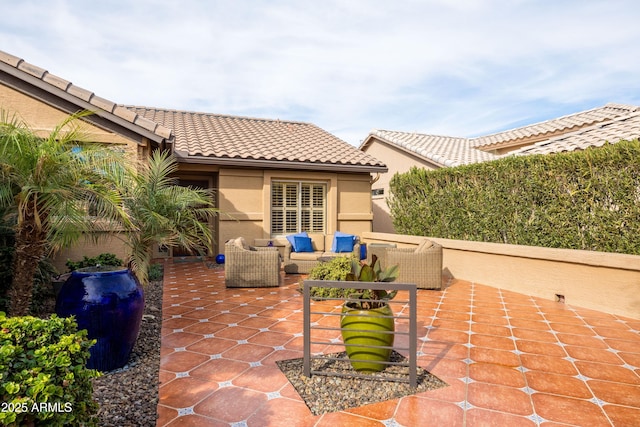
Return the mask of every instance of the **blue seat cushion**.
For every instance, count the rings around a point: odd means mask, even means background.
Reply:
[[[354,239],[350,236],[339,236],[335,238],[336,242],[336,248],[335,252],[338,253],[352,252],[354,247]]]
[[[294,250],[296,252],[314,252],[312,244],[312,241],[310,237],[298,236],[294,236],[295,245]]]
[[[303,232],[295,234],[287,235],[286,238],[291,245],[294,252],[297,252],[296,248],[295,237],[295,236],[308,237],[308,235],[306,231],[304,232]]]
[[[331,252],[339,252],[337,246],[338,240],[336,240],[340,237],[350,237],[352,240],[352,249],[348,251],[350,252],[353,250],[353,246],[356,242],[357,238],[355,235],[344,233],[336,230],[332,244]]]

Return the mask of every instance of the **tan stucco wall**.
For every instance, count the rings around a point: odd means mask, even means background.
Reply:
[[[69,114],[6,86],[0,84],[0,108],[7,113],[10,117],[15,114],[29,125],[32,130],[41,136],[49,135],[54,130],[56,126],[69,117]],[[128,139],[85,122],[79,122],[84,138],[89,141],[113,144],[117,144],[123,148],[129,154],[138,157],[138,142]]]
[[[83,260],[85,256],[89,258],[97,256],[103,253],[110,253],[114,254],[119,258],[126,262],[128,254],[128,251],[125,245],[121,234],[116,234],[112,235],[105,233],[99,233],[101,234],[97,242],[90,238],[84,238],[69,248],[64,249],[57,253],[53,259],[53,263],[59,273],[63,273],[67,272],[67,268],[65,264],[68,260],[79,261]]]
[[[404,173],[409,171],[413,167],[417,167],[429,169],[435,169],[435,165],[417,157],[414,155],[397,147],[381,142],[374,137],[367,145],[363,147],[363,151],[384,162],[388,168],[388,172],[373,177],[378,180],[370,187],[373,189],[383,189],[384,194],[380,196],[373,196],[372,199],[374,218],[372,225],[372,230],[378,232],[393,233],[395,232],[386,199],[390,196],[389,183],[392,177],[397,173]]]
[[[338,230],[357,234],[371,230],[372,215],[370,197],[370,177],[368,173],[348,174],[306,171],[280,170],[230,169],[221,168],[219,172],[219,185],[218,192],[220,213],[218,242],[220,253],[224,248],[224,244],[227,240],[241,236],[251,243],[258,239],[270,239],[270,201],[271,193],[270,188],[272,180],[294,180],[327,182],[327,233],[332,233]]]
[[[555,301],[557,295],[564,295],[566,304],[602,311],[608,313],[640,319],[640,256],[600,252],[536,247],[430,238],[443,246],[443,267],[445,275],[481,284]],[[396,243],[400,246],[409,247],[417,245],[424,237],[377,233],[364,233],[361,237],[365,243]]]

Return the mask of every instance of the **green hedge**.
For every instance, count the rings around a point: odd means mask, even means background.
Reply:
[[[402,234],[438,237],[452,239],[636,254],[640,253],[640,141],[621,142],[579,152],[513,157],[509,157],[495,161],[431,171],[414,168],[407,173],[395,175],[390,182],[391,196],[388,200],[396,231]]]
[[[36,424],[56,426],[71,425],[97,425],[98,404],[92,398],[93,388],[91,379],[99,375],[98,371],[90,370],[85,367],[89,354],[88,350],[95,341],[87,339],[87,330],[78,332],[74,318],[59,318],[54,315],[49,319],[42,319],[31,317],[6,317],[5,313],[0,312],[0,406],[0,425],[17,426]]]

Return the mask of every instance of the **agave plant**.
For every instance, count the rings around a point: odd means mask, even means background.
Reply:
[[[352,260],[352,267],[351,272],[347,274],[346,281],[375,282],[392,282],[396,280],[399,274],[399,266],[395,265],[382,270],[380,264],[376,255],[373,255],[371,265],[369,265],[364,261]],[[366,310],[379,308],[387,304],[387,301],[393,299],[396,295],[398,291],[374,290],[364,289],[350,295],[347,304],[350,308],[354,308]]]

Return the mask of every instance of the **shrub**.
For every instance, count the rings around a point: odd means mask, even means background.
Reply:
[[[87,338],[87,331],[78,331],[74,318],[59,318],[53,314],[50,319],[41,319],[28,316],[7,318],[5,313],[0,312],[0,405],[0,424],[12,426],[36,424],[37,425],[97,425],[98,404],[92,398],[93,388],[91,379],[100,375],[97,371],[86,369],[85,365],[90,355],[88,349],[96,342]]]
[[[620,142],[582,151],[549,155],[513,156],[493,161],[431,171],[414,168],[406,173],[394,175],[390,183],[391,196],[388,202],[396,231],[401,234],[546,247],[640,254],[640,236],[636,227],[640,213],[640,142],[636,140]]]
[[[347,274],[351,272],[351,261],[356,257],[353,255],[349,257],[345,256],[335,257],[328,261],[317,264],[309,273],[309,280],[345,281]],[[311,298],[343,298],[357,291],[354,289],[326,288],[312,287],[310,291]]]
[[[69,271],[71,272],[78,269],[88,267],[92,267],[97,265],[106,266],[123,266],[123,261],[114,254],[110,253],[103,253],[95,257],[90,258],[85,255],[82,261],[77,261],[67,260],[66,265]]]
[[[151,264],[149,267],[148,273],[148,277],[149,281],[157,281],[162,279],[163,277],[163,265],[161,264]]]

